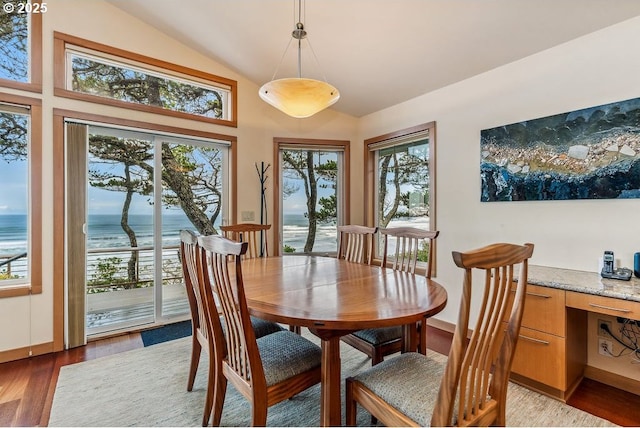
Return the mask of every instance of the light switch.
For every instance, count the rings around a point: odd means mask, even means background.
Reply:
[[[255,212],[253,211],[242,211],[241,213],[241,217],[242,221],[255,221]]]

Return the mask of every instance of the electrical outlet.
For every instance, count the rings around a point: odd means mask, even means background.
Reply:
[[[604,329],[601,327],[604,323],[607,327],[609,332],[613,332],[612,327],[612,323],[613,322],[600,319],[597,320],[598,332],[598,336],[606,337],[610,337],[609,333]]]
[[[612,341],[606,340],[601,338],[599,339],[598,340],[598,351],[600,355],[611,357],[613,356],[613,346]]]

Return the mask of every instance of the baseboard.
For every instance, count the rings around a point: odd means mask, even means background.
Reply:
[[[640,382],[620,375],[587,365],[584,370],[584,377],[594,380],[619,389],[638,395],[640,395]]]
[[[27,358],[34,356],[42,355],[54,352],[54,347],[53,342],[49,342],[26,347],[18,348],[6,351],[0,352],[0,363],[3,363],[16,360]]]
[[[427,323],[428,326],[436,328],[445,331],[449,333],[454,333],[455,329],[455,324],[433,318],[428,318]]]

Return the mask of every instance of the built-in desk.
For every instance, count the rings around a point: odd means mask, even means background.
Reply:
[[[590,370],[587,366],[587,327],[588,311],[619,317],[634,319],[640,319],[640,279],[634,277],[629,281],[602,279],[598,273],[530,265],[528,278],[527,297],[520,336],[512,369],[512,379],[518,382],[564,401],[569,397],[582,378]],[[615,385],[616,375],[598,379]],[[631,381],[631,389],[626,384],[624,389],[637,391],[633,385],[639,382]]]

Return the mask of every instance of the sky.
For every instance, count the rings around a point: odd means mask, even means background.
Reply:
[[[0,192],[0,215],[13,214],[27,214],[27,181],[28,175],[26,162],[16,162],[8,163],[4,160],[0,158],[0,183],[2,183],[2,192]]]

